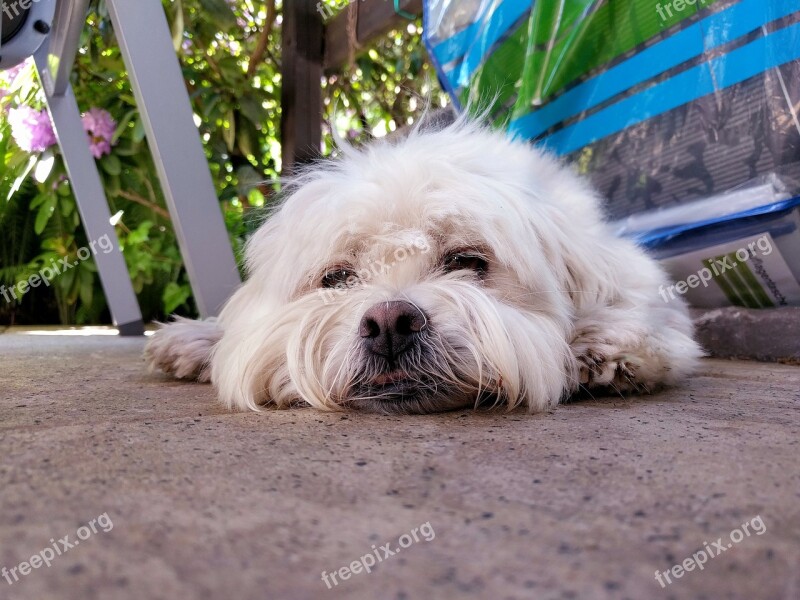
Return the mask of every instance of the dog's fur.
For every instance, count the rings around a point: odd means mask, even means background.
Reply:
[[[692,338],[692,325],[680,298],[665,304],[657,289],[668,280],[659,266],[633,243],[613,236],[605,223],[600,200],[590,186],[549,155],[464,119],[434,131],[413,131],[403,140],[376,142],[363,149],[343,148],[343,157],[314,166],[288,186],[286,200],[250,239],[247,251],[248,279],[229,301],[217,322],[179,319],[163,327],[149,342],[146,355],[151,365],[180,378],[210,379],[227,407],[258,410],[262,406],[311,405],[320,409],[355,408],[388,413],[439,411],[489,402],[541,412],[582,389],[614,392],[647,392],[680,381],[691,371],[702,352]],[[366,311],[399,299],[424,321],[410,333],[408,350],[396,356],[371,352],[363,330]],[[337,290],[320,288],[339,272],[350,277]]]

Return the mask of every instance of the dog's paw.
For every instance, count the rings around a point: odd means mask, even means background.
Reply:
[[[634,357],[617,352],[612,347],[602,349],[592,348],[587,349],[576,357],[579,368],[578,382],[587,389],[604,388],[621,393],[646,392],[650,391],[645,383],[639,381],[637,374],[640,364]]]
[[[177,317],[173,322],[163,325],[148,341],[145,351],[145,358],[151,370],[160,370],[179,379],[189,379],[205,382],[210,381],[210,371],[208,364],[213,348],[221,336],[221,330],[215,321],[195,321]]]

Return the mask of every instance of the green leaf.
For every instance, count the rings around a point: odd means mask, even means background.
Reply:
[[[137,144],[132,143],[124,146],[122,145],[115,147],[114,152],[117,156],[121,156],[126,157],[134,156],[142,152],[141,147]]]
[[[228,30],[233,28],[237,25],[235,15],[225,0],[200,0],[200,4],[206,12],[209,19],[220,28],[224,30]]]
[[[116,196],[121,189],[120,177],[115,175],[111,175],[106,180],[106,190],[109,196]]]
[[[62,197],[60,204],[61,213],[64,218],[69,217],[72,212],[75,208],[75,205],[71,198],[67,199]]]
[[[132,138],[134,142],[139,143],[143,141],[146,135],[144,125],[140,117],[135,123],[133,134]]]
[[[118,176],[122,170],[122,166],[120,161],[118,157],[114,154],[110,154],[100,159],[101,166],[106,173],[113,176]]]
[[[257,188],[252,188],[247,195],[249,204],[256,207],[263,207],[265,200],[265,198],[262,192]]]
[[[148,240],[150,231],[153,225],[152,221],[146,220],[141,223],[137,228],[129,233],[127,239],[127,243],[130,245],[138,245]]]
[[[79,273],[79,297],[84,304],[91,305],[93,296],[93,288],[94,278],[92,272],[86,269],[85,270],[82,264]]]
[[[34,230],[37,235],[41,235],[54,212],[57,198],[54,194],[48,194],[46,201],[39,206],[34,226]]]
[[[233,56],[227,56],[219,59],[217,65],[218,67],[229,84],[239,87],[244,77],[244,71],[238,58]]]
[[[62,273],[57,280],[58,285],[64,294],[71,298],[75,296],[74,284],[76,280],[76,269],[74,267],[62,272]],[[70,261],[69,257],[66,258]]]
[[[119,139],[128,127],[129,123],[138,112],[136,109],[131,109],[133,110],[128,111],[120,121],[116,129],[112,139],[112,143],[117,143]]]
[[[56,190],[59,196],[64,197],[71,197],[71,191],[70,184],[66,180],[61,182],[58,186]]]
[[[258,157],[260,137],[254,125],[247,119],[243,118],[239,118],[237,126],[238,134],[236,138],[237,145],[240,151],[245,157],[254,156]]]
[[[223,138],[227,146],[229,152],[233,151],[236,139],[236,124],[234,111],[232,109],[227,112],[226,120],[229,126],[223,128],[222,132]]]
[[[268,113],[261,100],[256,94],[247,94],[239,99],[239,103],[241,112],[253,125],[262,126],[268,117]]]
[[[191,289],[186,285],[180,285],[174,282],[169,282],[165,288],[162,295],[162,299],[165,313],[169,314],[173,312],[179,307],[186,303],[191,295]]]
[[[33,198],[28,207],[32,210],[42,205],[46,201],[47,201],[50,196],[51,195],[45,192],[39,194]]]

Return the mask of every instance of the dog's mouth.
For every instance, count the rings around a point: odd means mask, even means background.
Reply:
[[[377,374],[354,390],[355,395],[366,397],[370,397],[375,400],[387,402],[394,402],[412,398],[430,387],[418,377],[413,376],[407,371],[399,368]]]
[[[424,414],[457,409],[470,405],[470,400],[464,396],[462,391],[445,382],[432,379],[428,375],[397,368],[377,374],[350,389],[344,405],[355,410],[388,414]]]
[[[365,377],[357,384],[348,390],[347,399],[344,404],[350,408],[368,412],[375,412],[387,414],[397,414],[423,412],[429,411],[419,409],[420,404],[429,404],[436,388],[434,383],[426,380],[418,374],[413,373],[409,370],[398,367],[393,367]]]
[[[343,407],[361,411],[388,414],[425,414],[453,410],[475,405],[478,391],[469,381],[460,381],[452,375],[459,370],[446,363],[443,356],[423,346],[417,351],[409,352],[390,361],[373,355],[368,357],[356,382],[345,393],[340,402]]]
[[[384,387],[398,384],[403,385],[411,380],[410,375],[404,370],[396,369],[391,371],[380,374],[374,377],[370,383],[373,386]]]

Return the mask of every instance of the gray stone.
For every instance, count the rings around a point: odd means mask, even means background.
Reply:
[[[698,339],[711,356],[722,358],[736,358],[796,364],[800,364],[800,307],[788,307],[756,310],[737,307],[729,307],[707,311],[693,310]]]

